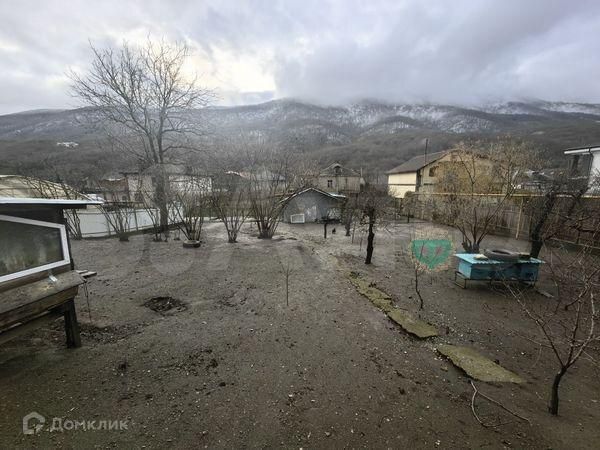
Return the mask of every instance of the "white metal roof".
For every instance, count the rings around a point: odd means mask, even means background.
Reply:
[[[104,202],[90,200],[60,199],[34,198],[0,197],[0,204],[29,204],[52,205],[77,206],[96,205],[100,205]]]
[[[571,155],[584,154],[596,152],[600,151],[600,146],[591,146],[589,147],[572,148],[564,151],[565,156],[566,155]]]
[[[0,175],[0,198],[7,199],[16,199],[11,203],[34,203],[59,204],[58,201],[70,200],[84,203],[62,203],[74,205],[80,204],[85,205],[94,200],[77,191],[69,185],[52,182],[41,179],[19,175]],[[42,202],[38,200],[51,200]]]

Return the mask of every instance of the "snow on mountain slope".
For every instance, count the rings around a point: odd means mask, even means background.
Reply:
[[[592,104],[547,102],[516,102],[489,104],[478,108],[468,108],[448,105],[426,104],[393,104],[375,101],[363,101],[344,106],[325,106],[289,99],[282,99],[255,105],[232,107],[208,108],[189,112],[190,122],[209,127],[216,132],[224,134],[236,131],[260,130],[267,133],[281,134],[291,132],[311,137],[318,136],[318,141],[333,144],[345,143],[361,135],[392,134],[411,129],[435,130],[452,133],[489,133],[510,132],[525,123],[535,121],[537,127],[558,120],[584,120],[580,114],[596,115],[600,120],[600,105]],[[90,110],[42,110],[0,116],[0,139],[53,139],[57,141],[78,141],[96,133],[84,125],[90,116]],[[98,122],[98,115],[92,115],[92,122]]]

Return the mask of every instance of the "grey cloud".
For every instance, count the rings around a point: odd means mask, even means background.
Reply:
[[[288,96],[326,103],[338,103],[364,98],[374,98],[391,101],[424,101],[466,104],[492,100],[507,100],[533,97],[555,100],[600,102],[600,61],[597,57],[600,43],[593,34],[600,27],[600,3],[596,1],[540,0],[517,1],[467,0],[377,0],[283,1],[261,0],[242,2],[234,0],[209,1],[111,0],[99,2],[50,0],[43,2],[26,0],[0,4],[3,25],[0,29],[0,114],[25,108],[71,106],[73,101],[68,94],[65,83],[57,82],[71,66],[86,66],[90,57],[88,39],[99,45],[114,45],[134,30],[142,30],[154,37],[191,40],[213,64],[213,71],[226,75],[233,68],[216,66],[215,49],[225,50],[240,58],[248,55],[263,59],[261,63],[275,80],[275,93],[231,92],[229,85],[221,92],[222,104],[251,102],[269,98]]]
[[[510,2],[439,2],[441,10],[434,14],[426,14],[432,2],[424,2],[392,20],[384,38],[369,45],[360,45],[350,36],[320,46],[310,55],[299,58],[292,54],[280,55],[276,81],[282,95],[292,95],[323,101],[340,102],[367,97],[381,98],[392,101],[424,101],[458,103],[473,103],[488,100],[508,100],[526,97],[541,97],[553,100],[600,101],[600,86],[594,80],[600,73],[597,40],[591,38],[592,31],[600,25],[599,4],[590,2],[548,2],[542,1]],[[587,69],[585,77],[577,68],[583,65]],[[568,42],[568,48],[559,48]]]

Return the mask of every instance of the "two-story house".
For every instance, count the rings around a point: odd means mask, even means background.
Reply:
[[[345,167],[338,163],[334,163],[322,170],[317,177],[316,187],[328,193],[347,194],[358,194],[364,182],[360,173]]]

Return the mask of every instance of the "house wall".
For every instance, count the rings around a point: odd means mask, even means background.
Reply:
[[[313,191],[310,191],[296,196],[288,202],[283,211],[283,221],[289,223],[291,214],[305,214],[305,222],[315,222],[330,213],[336,212],[339,214],[341,207],[341,202],[338,200]],[[337,211],[330,211],[333,209],[337,209]]]
[[[417,176],[417,172],[408,172],[410,173],[392,174],[388,174],[388,190],[391,196],[398,198],[403,198],[407,192],[415,192],[416,188]]]
[[[154,196],[154,189],[151,176],[147,175],[131,174],[127,174],[126,177],[131,201],[138,203],[146,202],[148,204],[152,203]]]
[[[590,174],[588,184],[596,193],[598,190],[596,179],[596,177],[600,176],[600,152],[593,152]]]
[[[316,187],[326,192],[335,193],[340,193],[344,192],[351,193],[356,193],[360,192],[360,176],[350,176],[320,175],[318,178]],[[328,182],[330,179],[333,185],[330,187]]]
[[[457,160],[457,156],[452,152],[447,154],[443,157],[425,166],[419,170],[419,185],[418,192],[425,193],[439,192],[438,184],[442,179],[445,173],[452,171],[465,171],[462,163]],[[485,172],[492,173],[493,169],[493,162],[488,159],[482,158],[476,160],[477,169],[481,174]]]

